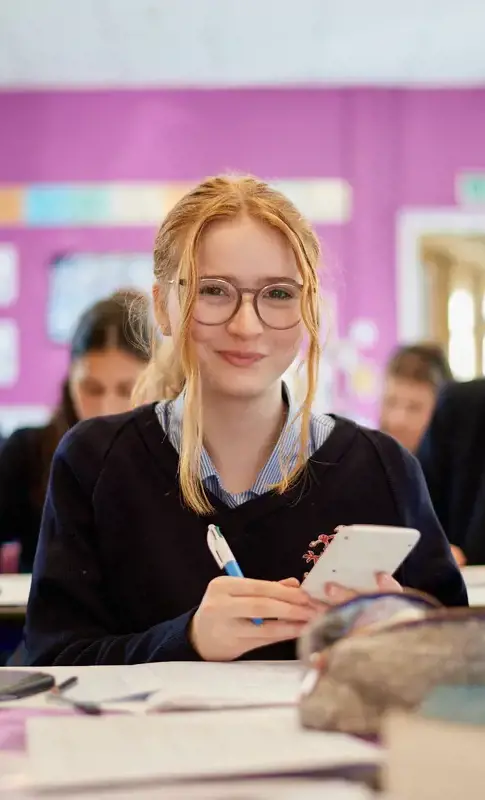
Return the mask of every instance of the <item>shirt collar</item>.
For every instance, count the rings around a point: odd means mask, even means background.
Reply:
[[[266,491],[269,484],[278,482],[278,477],[274,480],[276,464],[280,464],[279,477],[281,477],[282,466],[291,471],[297,459],[301,426],[300,417],[296,418],[298,411],[293,393],[286,382],[282,380],[282,392],[288,406],[288,412],[286,421],[277,443],[267,463],[259,474],[253,489],[256,494]],[[176,450],[180,453],[182,423],[185,399],[185,392],[183,392],[172,402],[169,416],[170,438]],[[203,447],[200,464],[200,479],[204,481],[212,477],[218,478],[217,471],[207,451]]]

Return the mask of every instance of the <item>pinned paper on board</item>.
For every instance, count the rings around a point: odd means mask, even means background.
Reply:
[[[133,289],[150,294],[153,281],[153,266],[151,253],[94,253],[74,252],[58,255],[51,260],[48,266],[48,286],[47,329],[49,337],[54,343],[63,344],[68,342],[79,317],[92,304],[110,295],[121,288]]]
[[[377,398],[380,385],[380,373],[375,363],[371,361],[362,360],[349,375],[349,385],[352,391],[358,400],[364,402],[372,402]]]
[[[18,259],[18,252],[14,245],[10,243],[0,243],[0,308],[7,308],[14,304],[18,299],[19,291]]]
[[[377,345],[379,338],[379,331],[377,325],[374,320],[365,318],[358,318],[351,323],[348,334],[350,341],[354,343],[357,348],[361,350],[367,350],[371,349]]]
[[[19,376],[20,368],[19,345],[19,330],[16,321],[12,319],[5,318],[0,320],[0,388],[11,388],[17,383]]]

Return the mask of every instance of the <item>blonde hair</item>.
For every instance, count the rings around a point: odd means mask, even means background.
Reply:
[[[182,495],[187,506],[199,514],[208,514],[213,510],[199,476],[203,444],[201,386],[200,376],[190,333],[191,318],[196,296],[198,273],[196,261],[197,250],[202,234],[213,220],[232,219],[242,214],[268,224],[282,233],[293,250],[303,285],[301,299],[302,317],[308,336],[306,359],[307,373],[307,391],[300,410],[301,430],[299,453],[294,469],[286,471],[282,479],[273,489],[279,493],[286,491],[297,479],[304,467],[307,459],[311,410],[317,386],[319,355],[320,305],[318,275],[320,252],[318,240],[308,223],[288,198],[265,183],[250,176],[239,177],[220,176],[207,179],[183,197],[166,216],[157,234],[154,251],[154,277],[160,288],[162,302],[166,302],[171,283],[184,279],[186,291],[181,296],[181,323],[176,346],[156,344],[146,373],[137,391],[136,400],[145,402],[158,394],[158,399],[174,398],[185,388],[185,398],[179,466],[179,478]]]

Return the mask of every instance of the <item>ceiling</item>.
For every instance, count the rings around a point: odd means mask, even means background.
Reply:
[[[477,0],[297,0],[114,0],[0,0],[0,88],[109,87],[299,85],[323,84],[328,85],[485,85],[485,2]]]

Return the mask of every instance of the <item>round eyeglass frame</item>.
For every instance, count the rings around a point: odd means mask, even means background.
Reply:
[[[237,299],[235,307],[227,319],[219,322],[207,322],[199,320],[194,316],[195,321],[201,324],[212,327],[228,324],[237,314],[241,307],[244,295],[248,294],[252,295],[252,302],[254,310],[259,320],[264,326],[273,330],[289,330],[297,326],[301,321],[301,314],[298,320],[290,325],[282,327],[276,327],[267,323],[261,315],[258,306],[258,300],[261,295],[270,288],[282,288],[286,287],[300,290],[304,287],[296,282],[291,281],[270,283],[264,286],[259,289],[255,289],[239,287],[227,279],[214,277],[215,278],[200,278],[199,283],[205,281],[213,283],[219,283],[227,286],[228,284],[237,294]],[[184,279],[179,279],[178,282],[180,286],[186,286],[188,282]],[[177,282],[173,280],[168,283],[173,284]]]

